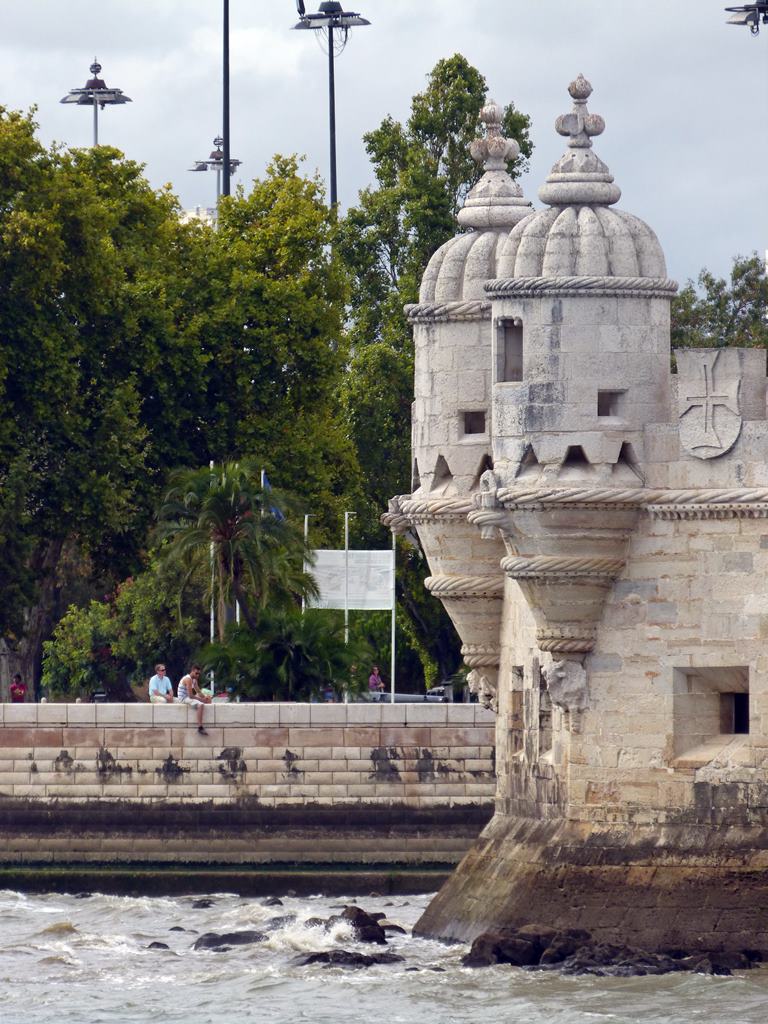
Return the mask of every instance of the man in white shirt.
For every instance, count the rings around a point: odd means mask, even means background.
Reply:
[[[174,700],[173,689],[170,679],[165,675],[165,664],[157,664],[155,667],[155,675],[150,679],[149,686],[149,698],[151,703],[173,703]]]

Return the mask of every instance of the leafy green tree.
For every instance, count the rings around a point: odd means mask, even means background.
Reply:
[[[34,124],[20,114],[1,110],[0,147],[4,169],[0,191],[0,395],[4,413],[0,427],[0,475],[4,508],[16,510],[18,527],[11,530],[9,560],[19,570],[0,596],[0,634],[13,654],[8,668],[20,669],[28,680],[35,678],[42,644],[61,608],[62,597],[87,575],[99,587],[105,575],[124,575],[137,556],[149,518],[149,493],[162,460],[185,449],[183,429],[168,438],[168,448],[151,442],[150,394],[162,394],[175,370],[169,353],[176,353],[176,368],[194,377],[197,351],[179,339],[167,309],[182,276],[177,270],[190,233],[179,223],[177,206],[170,194],[153,192],[141,176],[141,168],[105,146],[84,152],[45,151],[34,137]]]
[[[71,605],[56,626],[50,640],[44,642],[42,685],[53,695],[86,696],[99,687],[124,697],[130,686],[142,685],[153,673],[153,665],[160,660],[167,664],[170,678],[176,679],[186,670],[194,653],[203,643],[209,629],[201,582],[195,581],[188,587],[181,604],[179,598],[184,571],[182,567],[153,559],[145,572],[122,582],[108,599],[88,602],[85,606]]]
[[[353,665],[368,662],[369,651],[359,645],[345,644],[342,625],[322,611],[308,611],[303,615],[295,610],[270,610],[261,616],[257,632],[242,626],[229,626],[225,642],[210,645],[201,652],[200,659],[205,668],[214,672],[217,686],[225,686],[238,695],[261,700],[308,700],[322,696],[329,686],[338,698],[344,692],[360,691],[363,687],[362,675],[353,673]]]
[[[376,179],[376,186],[361,191],[358,206],[350,210],[340,231],[339,250],[352,275],[354,303],[351,312],[350,334],[354,349],[381,339],[396,349],[410,349],[410,332],[403,313],[403,305],[417,300],[420,280],[430,256],[456,232],[455,216],[469,190],[483,172],[472,159],[468,148],[481,129],[479,114],[488,92],[484,77],[462,56],[457,54],[438,63],[429,75],[425,91],[413,97],[410,117],[404,125],[390,117],[363,137]],[[503,131],[520,144],[521,155],[509,168],[514,177],[524,171],[533,148],[529,135],[530,119],[510,105],[505,108]]]
[[[289,483],[316,516],[312,523],[319,537],[328,538],[347,495],[359,493],[359,469],[334,398],[347,360],[340,333],[345,277],[329,244],[334,225],[317,182],[300,177],[294,161],[277,160],[248,197],[242,192],[223,204],[220,233],[200,223],[181,224],[176,198],[149,186],[139,165],[106,146],[84,151],[45,150],[36,139],[34,122],[21,114],[0,110],[0,427],[0,537],[4,544],[4,564],[0,574],[0,644],[11,653],[2,666],[35,681],[45,640],[72,600],[84,606],[145,567],[149,528],[172,466],[206,466],[211,457],[235,459],[267,451],[263,466],[277,482]]]
[[[410,491],[410,407],[413,395],[413,351],[411,333],[402,310],[405,304],[417,301],[421,277],[432,254],[459,230],[454,219],[468,192],[483,172],[471,158],[470,144],[481,132],[479,114],[486,98],[486,80],[461,54],[439,61],[428,77],[425,90],[413,97],[410,116],[404,124],[388,117],[364,138],[376,180],[374,186],[364,190],[340,227],[338,249],[351,275],[353,297],[348,326],[353,355],[341,398],[365,482],[366,512],[360,525],[364,543],[387,543],[377,520],[392,495]],[[411,642],[420,653],[425,675],[431,680],[452,674],[458,659],[458,638],[441,605],[421,593],[428,566],[421,552],[400,547],[399,568],[408,563],[397,593],[406,612]],[[520,144],[520,157],[508,167],[514,177],[525,169],[532,150],[529,118],[511,105],[505,108],[503,131]]]
[[[304,569],[313,556],[300,528],[287,515],[289,502],[287,497],[261,484],[260,469],[254,460],[215,465],[209,469],[181,470],[172,474],[169,488],[158,511],[158,538],[163,545],[161,552],[164,561],[186,567],[186,578],[209,579],[209,591],[218,606],[219,636],[223,640],[228,606],[236,605],[251,631],[256,631],[259,615],[267,605],[285,607],[318,593],[313,579]]]
[[[334,244],[335,218],[327,207],[320,180],[299,175],[296,159],[277,156],[249,194],[239,188],[237,196],[222,202],[219,231],[210,239],[207,275],[201,287],[204,298],[200,315],[199,341],[209,357],[207,394],[204,401],[206,449],[217,462],[257,454],[271,479],[304,500],[305,510],[313,512],[313,531],[329,539],[348,498],[359,491],[359,467],[338,408],[337,392],[349,359],[342,328],[348,281]]]
[[[700,272],[696,286],[690,280],[674,299],[672,306],[672,347],[716,347],[729,346],[752,347],[768,347],[768,280],[763,259],[755,252],[751,257],[735,257],[729,280],[717,277],[705,269]]]

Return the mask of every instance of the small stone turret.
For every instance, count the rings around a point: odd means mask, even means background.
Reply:
[[[416,528],[432,572],[426,587],[443,602],[461,638],[464,661],[474,671],[470,681],[489,704],[495,701],[503,577],[499,564],[504,552],[499,538],[487,545],[466,519],[483,473],[492,467],[491,439],[491,305],[484,292],[485,282],[496,275],[499,255],[511,229],[532,209],[507,171],[507,163],[519,154],[519,144],[502,136],[502,107],[491,100],[480,111],[487,135],[474,141],[470,152],[485,171],[458,214],[459,224],[467,230],[445,243],[432,257],[422,279],[419,303],[406,308],[415,333],[415,399],[413,407],[413,493],[393,500],[390,516],[384,519],[395,529]]]

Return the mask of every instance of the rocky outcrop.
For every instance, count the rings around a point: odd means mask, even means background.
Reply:
[[[735,970],[746,970],[753,966],[753,956],[747,953],[688,953],[680,950],[655,953],[625,945],[595,941],[589,933],[582,929],[557,930],[545,925],[531,924],[518,929],[502,929],[483,933],[475,939],[469,953],[462,958],[462,965],[473,968],[501,964],[546,970],[557,969],[566,974],[627,977],[682,972],[728,975]]]

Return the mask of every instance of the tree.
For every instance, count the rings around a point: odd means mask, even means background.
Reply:
[[[4,173],[0,177],[0,397],[4,406],[0,434],[0,481],[3,509],[13,510],[0,527],[9,542],[7,563],[16,567],[12,580],[0,580],[0,634],[11,655],[5,664],[31,680],[37,675],[42,642],[70,596],[87,579],[100,588],[106,575],[117,579],[136,563],[150,515],[150,498],[159,468],[169,456],[186,450],[184,424],[163,414],[152,418],[153,395],[158,406],[183,368],[186,379],[193,379],[201,359],[169,312],[186,277],[180,270],[195,233],[179,224],[177,204],[168,193],[151,191],[138,166],[106,146],[83,151],[44,150],[34,137],[35,124],[17,113],[0,110],[0,148]]]
[[[201,581],[193,581],[184,594],[180,594],[184,568],[175,564],[165,565],[154,557],[144,572],[123,582],[104,600],[92,600],[83,606],[71,605],[55,627],[52,637],[43,643],[42,686],[55,695],[88,696],[94,689],[104,689],[114,694],[125,695],[131,685],[139,685],[149,680],[156,662],[163,661],[168,667],[170,678],[178,678],[186,670],[195,651],[201,647],[207,634],[208,620]]]
[[[343,692],[359,692],[363,685],[362,676],[354,676],[353,665],[368,662],[369,651],[359,645],[345,645],[343,630],[339,622],[322,611],[308,611],[303,615],[294,610],[270,610],[260,617],[258,631],[235,625],[228,628],[225,642],[210,645],[203,650],[200,659],[206,669],[213,671],[218,685],[223,685],[239,695],[259,700],[308,700],[321,696],[327,687],[331,687],[338,698]]]
[[[236,196],[222,202],[219,231],[210,239],[199,331],[201,345],[208,356],[208,385],[203,404],[207,451],[216,462],[257,454],[269,476],[304,501],[305,509],[313,513],[313,532],[329,538],[348,499],[359,492],[359,466],[338,407],[337,393],[346,369],[348,354],[343,331],[344,306],[348,296],[346,274],[334,247],[335,220],[326,203],[319,179],[300,176],[295,158],[277,157],[271,162],[264,180],[256,180],[249,195],[240,188]]]
[[[428,77],[426,90],[413,97],[410,117],[404,126],[390,117],[363,137],[376,179],[376,186],[361,191],[359,205],[350,210],[340,231],[339,250],[352,275],[354,302],[351,312],[350,335],[354,349],[381,339],[396,349],[410,349],[410,333],[402,309],[404,304],[417,301],[420,279],[431,255],[457,231],[455,217],[466,195],[483,173],[470,156],[469,145],[481,130],[479,116],[487,91],[485,79],[461,54],[439,61]],[[511,104],[505,108],[503,131],[520,144],[521,156],[508,168],[514,177],[524,171],[533,148],[529,136],[530,119]]]
[[[341,334],[345,276],[329,244],[334,224],[317,181],[299,176],[295,161],[277,159],[249,196],[240,193],[223,203],[220,233],[201,223],[181,224],[178,203],[167,190],[153,191],[138,165],[107,146],[81,151],[45,150],[35,138],[35,123],[21,114],[0,110],[0,396],[0,537],[4,544],[4,564],[0,572],[0,645],[8,655],[0,664],[34,681],[39,671],[43,642],[71,602],[85,606],[146,566],[149,528],[172,466],[207,466],[211,457],[236,459],[266,451],[262,466],[279,482],[289,482],[316,517],[312,524],[320,537],[328,537],[347,495],[359,492],[359,469],[334,399],[347,360]]]
[[[208,589],[218,608],[219,637],[223,641],[228,605],[239,608],[249,628],[255,632],[260,613],[268,606],[288,607],[302,597],[314,596],[318,589],[304,567],[311,561],[312,553],[299,528],[286,515],[290,501],[260,482],[260,469],[254,460],[246,459],[238,463],[229,462],[206,469],[176,471],[171,477],[169,488],[159,509],[157,534],[164,562],[186,566],[186,578],[209,579]]]
[[[720,347],[725,346],[768,347],[768,280],[763,259],[755,253],[749,257],[738,257],[734,259],[729,280],[718,278],[705,269],[698,276],[698,290],[691,280],[672,301],[672,347]]]
[[[340,229],[338,246],[352,279],[353,302],[348,325],[353,359],[341,394],[348,425],[366,485],[367,512],[361,524],[364,542],[379,545],[384,537],[377,520],[392,495],[410,491],[410,408],[413,396],[413,351],[411,333],[402,310],[405,304],[417,301],[421,277],[432,254],[457,232],[455,216],[468,192],[483,172],[470,157],[469,144],[481,132],[479,114],[486,97],[486,79],[459,54],[438,62],[428,77],[426,89],[413,98],[410,116],[404,125],[390,117],[364,136],[377,184],[361,192],[358,205],[350,210]],[[420,652],[426,676],[443,678],[455,671],[459,641],[439,601],[423,600],[422,583],[429,570],[422,552],[401,547],[399,562],[401,573],[400,600],[408,615],[412,640]],[[532,150],[529,118],[510,105],[505,109],[503,131],[519,143],[522,155],[508,168],[514,177],[524,170]]]

